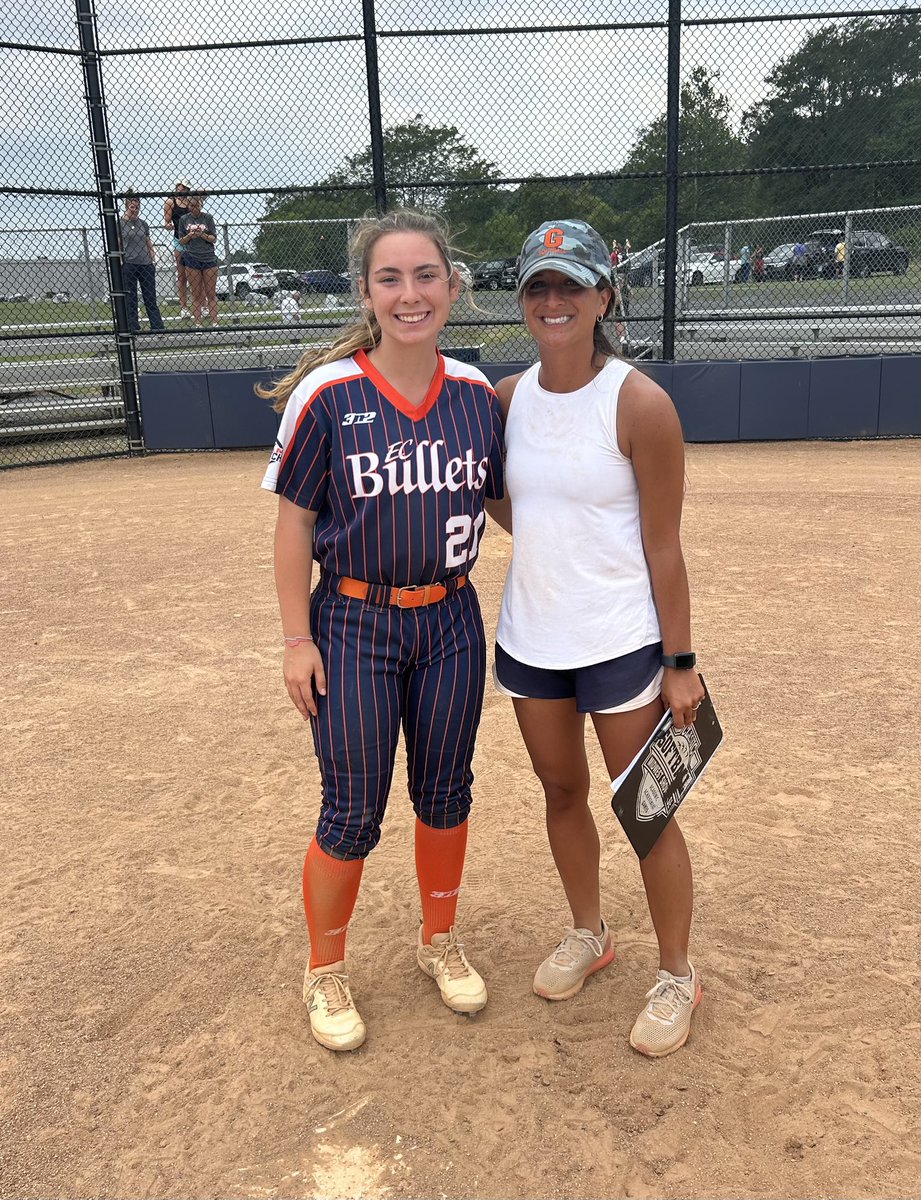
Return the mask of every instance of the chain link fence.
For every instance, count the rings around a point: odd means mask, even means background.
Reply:
[[[916,351],[921,303],[921,8],[811,8],[802,0],[757,0],[745,13],[698,0],[624,0],[616,5],[589,0],[569,22],[542,0],[524,0],[512,10],[494,3],[270,3],[256,8],[231,1],[216,10],[82,0],[11,1],[0,20],[4,219],[0,223],[0,465],[142,450],[137,378],[141,372],[292,365],[305,345],[328,341],[354,314],[354,281],[347,276],[346,245],[355,221],[367,211],[404,204],[438,208],[453,227],[457,261],[470,286],[455,308],[443,342],[460,356],[507,362],[534,357],[515,302],[515,259],[525,233],[550,216],[586,218],[608,239],[623,298],[625,349],[639,358],[780,357]],[[214,228],[215,268],[207,273],[185,267],[175,237],[193,191]]]

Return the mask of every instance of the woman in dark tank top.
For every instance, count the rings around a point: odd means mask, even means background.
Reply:
[[[173,229],[173,249],[177,275],[177,287],[182,319],[191,316],[187,303],[188,285],[186,270],[182,260],[182,247],[178,240],[179,234],[179,220],[188,213],[188,205],[184,202],[190,190],[188,181],[181,179],[175,183],[173,194],[167,197],[164,204],[164,227]]]

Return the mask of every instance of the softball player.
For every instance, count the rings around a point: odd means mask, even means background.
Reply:
[[[352,1050],[363,1042],[366,1029],[352,999],[345,967],[345,942],[365,859],[379,839],[400,730],[405,733],[410,795],[416,815],[415,854],[422,908],[416,960],[452,1010],[474,1013],[486,1004],[486,985],[468,961],[454,924],[465,854],[472,779],[471,762],[485,682],[485,639],[476,593],[468,581],[485,523],[484,501],[502,496],[503,445],[499,404],[488,381],[474,368],[441,356],[435,342],[461,289],[440,224],[424,214],[403,211],[363,223],[350,249],[362,303],[362,323],[345,330],[330,350],[306,352],[295,371],[266,394],[285,412],[263,486],[280,494],[275,540],[275,573],[285,642],[284,675],[290,698],[311,724],[322,781],[322,807],[316,835],[306,854],[302,887],[311,948],[303,989],[315,1039],[332,1050]],[[310,597],[314,559],[320,566],[319,583]]]
[[[691,651],[689,590],[679,535],[684,474],[683,439],[674,406],[660,388],[617,356],[602,327],[615,302],[607,245],[591,227],[579,221],[547,222],[526,238],[519,261],[519,297],[527,327],[539,347],[540,361],[524,373],[501,381],[497,390],[506,411],[507,481],[514,524],[514,546],[498,622],[495,675],[500,690],[513,697],[517,720],[545,795],[548,836],[574,920],[555,950],[537,969],[533,986],[538,995],[560,1002],[578,993],[587,977],[614,960],[614,946],[600,909],[599,838],[588,803],[589,775],[584,742],[585,713],[590,713],[612,779],[627,767],[669,705],[679,728],[690,722],[704,693]],[[692,901],[691,866],[679,825],[672,819],[640,866],[659,947],[659,973],[629,1037],[634,1048],[650,1056],[664,1056],[684,1044],[701,991],[697,974],[687,957]]]

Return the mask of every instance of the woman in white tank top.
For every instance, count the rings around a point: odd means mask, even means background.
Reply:
[[[588,805],[589,775],[584,739],[585,714],[589,712],[612,779],[626,768],[669,706],[679,729],[692,722],[704,693],[691,652],[689,588],[679,535],[684,479],[683,437],[672,401],[655,383],[618,358],[602,327],[615,305],[606,242],[589,226],[574,220],[546,222],[526,238],[519,261],[519,297],[527,327],[539,347],[540,361],[523,374],[502,380],[497,389],[506,417],[508,509],[494,513],[515,535],[497,632],[496,684],[513,699],[517,718],[531,761],[545,791],[548,837],[572,913],[572,926],[535,975],[534,991],[550,1000],[575,996],[589,975],[612,962],[615,948],[600,910],[599,837]],[[673,817],[640,867],[659,947],[659,973],[629,1037],[633,1047],[653,1058],[683,1046],[701,993],[697,972],[687,958],[692,906],[691,865],[682,833]]]

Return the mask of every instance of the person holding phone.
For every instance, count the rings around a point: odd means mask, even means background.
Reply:
[[[183,248],[182,260],[187,272],[192,292],[192,311],[195,327],[201,329],[203,309],[207,306],[212,326],[218,326],[218,311],[216,295],[216,282],[219,263],[215,250],[217,236],[214,218],[202,209],[206,193],[202,191],[190,191],[187,200],[188,212],[180,218],[178,241]]]

